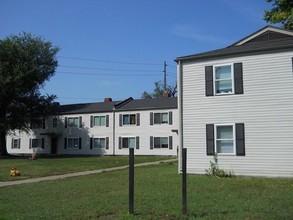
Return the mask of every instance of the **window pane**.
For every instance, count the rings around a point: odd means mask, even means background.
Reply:
[[[74,147],[77,148],[78,148],[79,142],[78,144],[79,140],[80,139],[75,138],[77,139],[74,139]]]
[[[96,148],[105,148],[105,138],[94,138],[94,142],[93,147]]]
[[[232,92],[232,80],[223,80],[219,81],[216,81],[216,93],[227,93]]]
[[[233,144],[233,140],[218,140],[217,143],[217,153],[234,153]]]
[[[160,148],[161,147],[160,144],[161,144],[160,139],[159,137],[154,137],[154,148]]]
[[[161,137],[161,147],[164,148],[168,148],[168,137]]]
[[[101,126],[105,126],[106,124],[106,117],[105,116],[101,116],[100,119],[100,124]]]
[[[129,138],[129,148],[135,148],[135,143],[136,145],[135,141],[136,143],[135,138]]]
[[[79,118],[77,117],[73,118],[68,118],[68,126],[71,127],[78,127],[79,123]]]
[[[38,148],[39,146],[39,139],[32,139],[32,148]]]
[[[215,78],[218,79],[231,79],[231,66],[229,65],[227,66],[223,66],[217,67],[215,68],[216,76]]]
[[[217,139],[232,139],[233,141],[233,126],[221,126],[217,127]]]
[[[134,115],[130,115],[130,124],[136,124],[136,115],[132,114]]]
[[[94,117],[94,126],[100,126],[100,118],[101,117],[98,116]]]
[[[52,125],[53,123],[53,128],[56,128],[57,126],[57,118],[53,118]]]
[[[154,124],[161,124],[161,114],[159,113],[154,113]]]
[[[168,123],[168,113],[162,113],[162,123],[165,123],[163,124]]]
[[[128,148],[128,138],[123,138],[122,141],[122,148]]]
[[[123,125],[131,124],[129,123],[130,121],[129,115],[123,115]]]

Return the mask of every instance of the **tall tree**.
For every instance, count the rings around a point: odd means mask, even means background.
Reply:
[[[164,92],[165,92],[171,97],[175,97],[177,93],[177,85],[173,86],[174,85],[167,85],[166,87],[166,91],[164,91],[164,83],[161,81],[156,81],[154,86],[154,91],[152,93],[150,92],[145,91],[143,92],[141,97],[142,99],[153,98],[158,98],[162,97]]]
[[[272,1],[273,5],[273,8],[269,11],[265,11],[264,16],[264,20],[271,23],[275,24],[276,23],[281,23],[285,29],[292,30],[293,30],[293,0],[267,0],[267,2],[271,3]]]
[[[48,79],[54,75],[57,64],[56,55],[60,48],[52,46],[51,42],[46,41],[39,37],[34,36],[28,33],[23,33],[18,35],[12,35],[0,41],[0,156],[4,156],[7,155],[6,143],[6,135],[11,130],[18,129],[28,131],[30,123],[46,115],[54,105],[55,95],[41,95],[40,90]]]

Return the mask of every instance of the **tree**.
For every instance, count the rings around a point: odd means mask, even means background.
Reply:
[[[4,156],[7,155],[6,143],[6,136],[9,131],[16,129],[27,131],[29,130],[29,124],[43,117],[51,111],[54,106],[55,95],[41,95],[40,90],[49,78],[54,75],[57,64],[56,55],[60,48],[52,46],[51,42],[46,41],[39,37],[36,37],[28,33],[23,33],[18,35],[12,35],[0,41],[0,156]]]
[[[271,23],[275,24],[276,23],[281,23],[285,29],[292,30],[293,30],[293,1],[291,0],[267,0],[267,2],[273,2],[273,8],[269,11],[265,11],[264,16],[264,20]]]
[[[154,98],[158,98],[162,97],[164,92],[165,92],[171,97],[175,97],[177,93],[177,85],[173,86],[174,85],[167,85],[166,87],[166,91],[164,91],[164,85],[162,81],[159,81],[155,82],[155,87],[153,93],[150,93],[146,91],[144,91],[141,97],[143,99]]]

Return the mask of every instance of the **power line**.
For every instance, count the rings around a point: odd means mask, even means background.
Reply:
[[[156,70],[142,70],[126,69],[118,69],[104,68],[88,67],[75,66],[59,65],[59,67],[71,68],[80,69],[90,69],[97,70],[112,71],[130,71],[134,72],[132,71],[137,72],[156,72]]]
[[[162,65],[157,63],[152,63],[136,62],[127,62],[121,61],[105,60],[96,59],[84,58],[72,57],[62,56],[58,56],[58,58],[64,59],[77,60],[86,61],[95,62],[112,63],[126,64],[137,65]]]
[[[158,74],[126,74],[110,73],[93,73],[77,72],[69,72],[57,71],[57,73],[68,74],[77,75],[81,75],[98,76],[129,76],[140,77],[145,76],[143,77],[154,76],[158,76]]]

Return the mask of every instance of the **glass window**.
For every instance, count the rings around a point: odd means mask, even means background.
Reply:
[[[13,138],[12,141],[12,149],[16,149],[20,148],[20,138]]]
[[[234,126],[232,125],[216,125],[216,152],[220,154],[222,153],[225,154],[225,153],[229,154],[233,154],[234,152]]]
[[[104,116],[94,116],[94,126],[105,126],[106,124],[106,117]]]
[[[136,123],[136,114],[126,114],[128,115],[123,115],[123,125],[135,125]]]
[[[136,138],[134,137],[125,137],[123,138],[122,139],[122,148],[135,148],[136,146]]]
[[[32,143],[31,147],[34,148],[41,148],[42,146],[42,139],[32,139]]]
[[[106,146],[106,138],[94,138],[93,141],[93,148],[102,149],[100,148],[105,148]]]
[[[215,80],[215,94],[222,94],[233,93],[233,80],[232,75],[233,77],[232,67],[231,65],[228,65],[224,66],[215,66],[214,70],[215,74],[214,78]]]
[[[78,149],[79,147],[79,138],[68,138],[67,144],[67,148],[70,149]]]
[[[72,117],[68,118],[68,127],[78,127],[79,125],[79,117]]]
[[[167,113],[154,113],[154,124],[168,124],[169,122],[169,114]]]
[[[154,148],[168,148],[168,137],[154,137]]]

